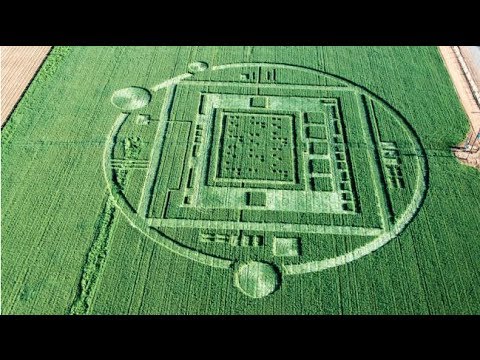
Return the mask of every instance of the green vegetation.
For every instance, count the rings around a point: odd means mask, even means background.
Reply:
[[[96,234],[91,247],[89,250],[83,271],[77,296],[74,302],[70,314],[86,314],[91,304],[96,283],[101,275],[101,271],[108,252],[108,243],[110,239],[111,228],[114,217],[115,208],[111,198],[107,199],[104,209],[100,215],[98,224],[96,227]]]
[[[135,87],[129,87],[131,88],[122,89],[115,92],[112,97],[112,104],[125,111],[134,110],[141,108],[145,106],[150,102],[151,98],[150,93],[146,90],[141,88]]]
[[[267,264],[259,262],[250,262],[241,266],[236,274],[235,279],[236,284],[245,295],[254,298],[262,298],[272,293],[278,285],[278,275],[275,269]]]
[[[266,204],[266,194],[263,192],[258,192],[254,191],[256,192],[251,192],[247,193],[247,196],[249,196],[248,203],[252,206],[265,206]]]
[[[2,313],[7,314],[391,314],[480,314],[480,275],[476,253],[480,253],[478,213],[470,210],[480,206],[480,173],[458,163],[448,149],[462,140],[469,125],[435,47],[214,47],[55,47],[2,131]]]
[[[299,256],[300,252],[299,239],[293,238],[273,238],[273,251],[276,256]]]

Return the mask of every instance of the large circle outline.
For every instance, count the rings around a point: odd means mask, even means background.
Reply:
[[[323,75],[327,78],[338,80],[355,89],[382,105],[398,119],[419,152],[417,159],[417,174],[415,191],[409,204],[402,214],[389,231],[384,232],[369,242],[350,251],[336,257],[321,260],[289,265],[281,264],[283,275],[292,275],[322,271],[329,268],[344,265],[367,255],[382,247],[402,233],[407,226],[415,217],[423,204],[428,188],[428,163],[426,153],[418,135],[408,121],[394,108],[387,102],[366,88],[340,76],[320,70],[302,66],[279,63],[236,63],[213,66],[209,71],[228,69],[232,68],[264,66],[289,69]],[[106,183],[115,205],[127,219],[133,227],[137,229],[143,234],[156,243],[179,255],[209,266],[226,269],[231,268],[237,261],[207,254],[180,243],[159,231],[154,232],[148,225],[143,218],[136,214],[135,210],[129,207],[126,199],[119,189],[112,187],[113,181],[113,169],[111,165],[111,154],[113,153],[114,139],[127,115],[122,112],[117,118],[107,138],[105,145],[102,164]],[[165,87],[175,85],[194,75],[186,73],[163,82],[151,88],[153,92]]]

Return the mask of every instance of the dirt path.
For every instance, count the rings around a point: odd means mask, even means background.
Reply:
[[[467,135],[467,139],[473,138],[480,130],[480,108],[473,94],[463,69],[452,47],[448,46],[440,46],[439,49],[455,87],[456,91],[470,121],[471,128]],[[480,146],[480,141],[477,140],[473,145],[472,150],[477,152],[473,153],[460,150],[454,150],[454,154],[464,163],[480,169],[480,151],[478,150]],[[474,59],[470,56],[469,49],[460,49],[466,64],[471,73],[471,77],[478,87],[480,87],[480,83],[476,83],[480,77],[480,69]]]
[[[2,46],[0,49],[0,71],[1,75],[0,80],[1,85],[0,89],[1,93],[0,101],[1,115],[1,125],[3,125],[24,91],[28,85],[51,48],[50,46]]]

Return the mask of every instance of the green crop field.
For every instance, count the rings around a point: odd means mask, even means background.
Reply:
[[[449,149],[464,139],[469,123],[436,47],[55,47],[2,130],[1,265],[1,310],[3,314],[480,314],[480,173],[457,162]]]

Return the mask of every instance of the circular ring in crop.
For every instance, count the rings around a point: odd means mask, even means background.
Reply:
[[[188,66],[189,72],[152,86],[152,97],[144,90],[133,87],[115,92],[112,102],[123,110],[113,125],[104,153],[105,177],[115,203],[131,224],[149,238],[173,252],[202,264],[231,271],[242,264],[235,273],[235,282],[242,292],[253,297],[265,296],[280,286],[280,277],[321,271],[351,262],[373,252],[398,236],[415,217],[427,192],[428,170],[425,152],[413,128],[404,117],[384,100],[362,86],[336,75],[305,67],[271,63],[238,63],[206,67],[202,65]],[[156,105],[136,110],[149,102]]]

